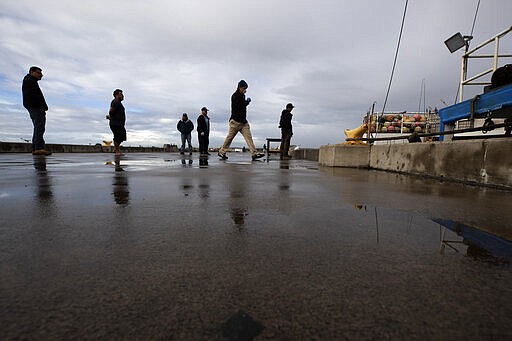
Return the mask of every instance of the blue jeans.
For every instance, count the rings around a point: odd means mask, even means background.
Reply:
[[[187,133],[189,134],[181,134],[182,146],[181,144],[180,152],[184,152],[185,150],[185,142],[189,143],[188,144],[189,149],[189,153],[192,153],[191,137],[191,133]]]
[[[40,150],[45,148],[45,142],[43,136],[45,131],[46,117],[46,112],[42,109],[33,108],[29,108],[28,111],[32,120],[34,129],[33,131],[32,146],[32,151]]]

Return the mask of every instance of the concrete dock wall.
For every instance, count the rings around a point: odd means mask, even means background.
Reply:
[[[351,146],[343,145],[329,145],[320,147],[319,156],[319,163],[324,166],[339,167],[369,168],[370,146],[364,145],[355,145]]]
[[[300,159],[304,160],[317,161],[319,160],[319,149],[315,148],[303,148],[305,149],[300,149],[294,150],[290,152],[291,156],[295,159]]]
[[[324,166],[339,167],[365,168],[420,175],[462,182],[502,187],[512,189],[512,139],[508,138],[485,140],[403,144],[374,145],[370,146],[330,145],[320,147],[319,163]]]

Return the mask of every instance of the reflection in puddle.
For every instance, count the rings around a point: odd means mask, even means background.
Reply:
[[[43,216],[50,216],[54,213],[53,210],[55,204],[54,201],[51,178],[47,170],[46,156],[34,156],[33,163],[37,175],[36,179],[37,189],[37,195],[38,205],[40,209]]]
[[[245,224],[245,218],[247,215],[247,209],[243,208],[231,208],[230,215],[236,225],[241,226]]]
[[[202,157],[200,158],[199,159],[199,167],[202,168],[208,168],[208,158],[206,157]]]
[[[129,204],[129,193],[128,178],[127,174],[122,167],[121,162],[121,157],[116,157],[114,162],[115,170],[112,185],[113,190],[112,195],[113,193],[115,203],[119,205],[126,206]],[[108,162],[106,163],[112,165],[112,162]]]
[[[182,158],[181,161],[182,166],[184,167],[188,167],[192,165],[193,164],[193,160],[192,159],[188,159],[188,160],[184,158]]]
[[[365,222],[357,232],[366,234],[370,239],[373,234],[375,242],[385,247],[394,243],[403,244],[404,240],[423,248],[430,253],[439,253],[444,256],[457,255],[464,255],[480,262],[500,265],[509,264],[512,260],[512,241],[506,237],[510,234],[506,228],[502,234],[487,232],[480,228],[463,223],[447,219],[425,217],[394,209],[367,205],[360,203],[356,203],[353,208],[365,216]]]
[[[209,198],[210,194],[210,185],[208,184],[200,184],[199,187],[199,196],[201,199],[205,199]]]
[[[445,254],[448,249],[457,253],[461,251],[460,249],[466,248],[466,255],[481,261],[498,264],[509,264],[512,259],[512,241],[500,237],[459,222],[438,218],[434,218],[433,221],[439,224],[440,230],[440,253]]]
[[[363,208],[365,212],[367,209],[366,205],[356,203],[355,205],[354,203],[354,207],[359,210],[363,210]]]

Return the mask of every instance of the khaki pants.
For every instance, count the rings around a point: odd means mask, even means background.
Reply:
[[[256,148],[252,139],[249,123],[240,123],[232,119],[229,122],[229,129],[228,134],[225,140],[223,145],[219,151],[221,154],[225,154],[230,146],[232,141],[239,131],[244,138],[249,148],[252,155],[258,154]]]

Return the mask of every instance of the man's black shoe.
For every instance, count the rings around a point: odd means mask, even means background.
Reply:
[[[218,155],[221,159],[225,160],[229,159],[228,158],[226,154],[221,154],[219,151]]]
[[[265,154],[259,153],[252,155],[252,160],[256,160],[265,156]]]

